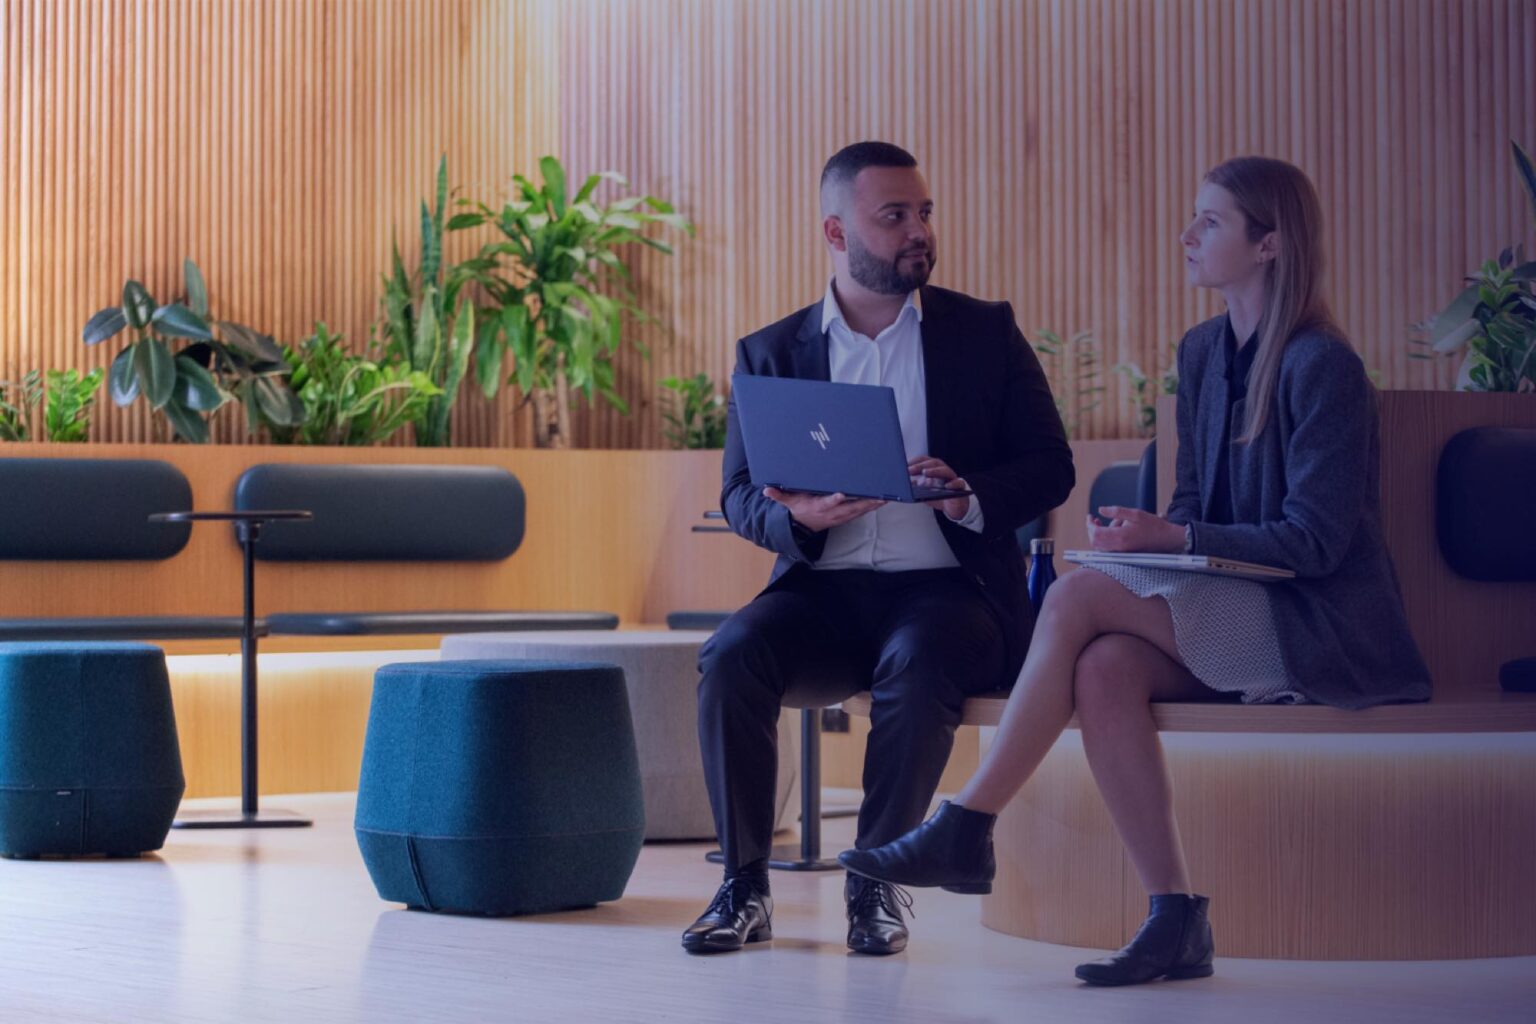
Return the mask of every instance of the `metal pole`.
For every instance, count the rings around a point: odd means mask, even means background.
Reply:
[[[257,813],[257,656],[254,617],[254,546],[260,526],[253,522],[241,522],[236,525],[243,550],[244,573],[243,586],[243,615],[241,644],[242,664],[242,791],[241,806],[243,817],[254,817]]]
[[[801,848],[803,861],[817,861],[820,857],[821,796],[820,791],[820,718],[821,712],[819,708],[802,709],[802,737],[803,759],[801,830],[802,834]]]

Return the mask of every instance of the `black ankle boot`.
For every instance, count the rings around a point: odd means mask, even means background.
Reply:
[[[1177,894],[1151,896],[1149,915],[1129,944],[1110,957],[1078,966],[1075,973],[1079,979],[1093,985],[1124,985],[1144,983],[1160,977],[1179,979],[1207,977],[1213,974],[1213,938],[1207,914],[1208,897]]]
[[[991,832],[997,816],[982,813],[945,801],[931,818],[912,831],[885,845],[867,850],[849,850],[839,855],[839,862],[852,873],[879,881],[918,887],[937,886],[953,892],[972,894],[989,894],[995,871]]]

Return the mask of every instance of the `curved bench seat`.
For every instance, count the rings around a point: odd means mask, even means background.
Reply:
[[[1345,710],[1319,705],[1245,705],[1229,702],[1159,702],[1152,705],[1154,719],[1161,732],[1303,733],[1397,733],[1536,732],[1536,694],[1494,692],[1457,695],[1453,698],[1422,703],[1382,705],[1362,710]],[[997,726],[1006,703],[1006,690],[967,699],[962,711],[962,725]],[[866,717],[869,713],[869,694],[866,690],[843,702],[843,709]],[[1068,728],[1077,728],[1075,715]]]
[[[1225,702],[1153,704],[1176,797],[1175,808],[1195,886],[1209,896],[1219,955],[1311,960],[1448,959],[1536,954],[1536,873],[1529,869],[1536,852],[1536,695],[1493,692],[1354,711],[1317,706],[1247,706]],[[994,831],[998,868],[992,894],[982,899],[982,923],[993,930],[1034,940],[1104,949],[1121,946],[1145,914],[1146,900],[1095,784],[1074,722],[999,818]],[[966,701],[963,721],[975,725],[997,725],[1006,700],[998,693]],[[863,692],[842,704],[850,712],[868,715],[869,695]]]

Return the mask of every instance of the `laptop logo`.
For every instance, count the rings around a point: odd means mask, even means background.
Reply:
[[[810,430],[810,435],[820,446],[822,450],[826,450],[830,437],[823,423],[818,423],[818,429]]]

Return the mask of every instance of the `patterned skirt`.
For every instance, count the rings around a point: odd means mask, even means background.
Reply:
[[[1201,683],[1217,691],[1240,694],[1243,703],[1309,703],[1308,698],[1292,689],[1283,662],[1269,584],[1232,577],[1135,566],[1103,564],[1083,567],[1109,575],[1139,597],[1162,597],[1167,603],[1171,613],[1177,647],[1184,664]]]

